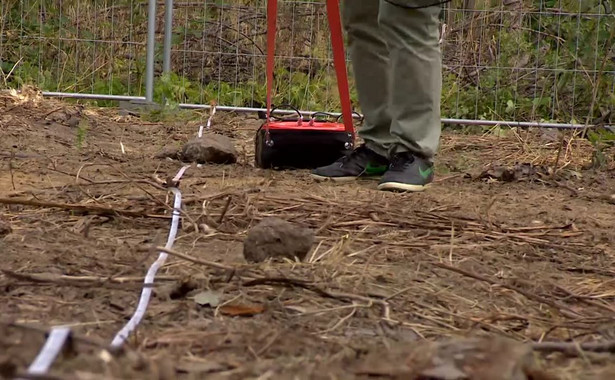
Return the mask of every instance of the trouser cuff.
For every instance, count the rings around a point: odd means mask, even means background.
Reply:
[[[388,159],[389,157],[389,153],[388,149],[370,140],[365,140],[365,145],[371,150],[379,155]]]

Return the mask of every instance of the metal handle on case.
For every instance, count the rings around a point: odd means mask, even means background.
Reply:
[[[289,108],[296,112],[298,116],[298,120],[302,120],[302,116],[299,110],[291,105],[285,104],[279,106],[273,107],[270,113],[270,117],[279,121],[289,120],[287,119],[289,118],[282,118],[284,117],[279,118],[274,116],[274,111],[280,108]]]
[[[365,117],[355,111],[352,112],[353,115],[357,115],[359,117],[359,121],[362,122],[364,118]],[[341,114],[336,118],[336,122],[340,122],[338,121],[344,116]]]

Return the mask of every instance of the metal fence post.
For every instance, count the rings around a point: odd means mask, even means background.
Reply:
[[[147,39],[146,65],[145,96],[147,102],[153,102],[154,82],[154,69],[155,37],[156,6],[156,0],[149,0],[148,7],[148,16]]]
[[[165,10],[164,33],[163,56],[163,74],[171,72],[171,48],[172,40],[173,18],[173,0],[165,0]],[[163,94],[162,103],[163,105],[166,104],[166,99]]]
[[[171,50],[172,38],[173,16],[173,0],[165,0],[165,12],[164,35],[163,58],[163,73],[167,73],[171,71]]]

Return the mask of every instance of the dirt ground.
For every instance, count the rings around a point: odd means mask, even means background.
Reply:
[[[151,248],[164,245],[169,231],[172,195],[155,180],[174,176],[183,163],[154,157],[163,147],[188,141],[208,116],[204,111],[200,119],[152,122],[111,109],[85,108],[28,94],[0,96],[0,217],[12,231],[0,237],[1,266],[0,279],[0,376],[24,372],[40,350],[50,326],[70,325],[74,334],[73,345],[56,360],[48,375],[54,378],[78,379],[307,378],[359,378],[358,364],[374,368],[385,378],[400,361],[386,359],[389,352],[449,337],[504,337],[521,342],[608,342],[615,339],[615,232],[615,169],[586,169],[592,152],[588,140],[566,138],[558,158],[560,134],[521,130],[498,136],[492,133],[474,136],[445,131],[437,162],[437,178],[430,191],[418,195],[377,192],[373,179],[342,185],[314,182],[305,171],[264,171],[253,167],[253,135],[260,122],[255,116],[217,113],[212,129],[233,139],[239,151],[238,164],[190,166],[180,184],[184,203],[182,223],[173,250],[187,256],[170,256],[158,274],[149,308],[138,330],[128,340],[125,352],[112,357],[101,353],[134,312],[146,271],[159,253]],[[247,264],[242,256],[243,240],[249,228],[268,216],[277,216],[315,230],[317,241],[305,262]],[[556,379],[606,379],[615,374],[612,355],[607,352],[536,352],[536,365]],[[513,181],[503,181],[498,165],[510,166],[531,162],[538,171]],[[218,306],[197,303],[206,290],[221,295]]]

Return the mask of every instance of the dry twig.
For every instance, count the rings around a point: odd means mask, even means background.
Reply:
[[[100,215],[122,216],[131,217],[140,217],[160,219],[170,219],[172,216],[164,215],[152,214],[141,211],[124,210],[111,207],[77,204],[71,204],[52,202],[15,198],[0,198],[0,204],[5,204],[20,205],[49,208],[58,208],[66,210],[71,210]]]
[[[236,271],[237,268],[214,262],[200,259],[189,255],[185,254],[163,247],[157,247],[151,248],[142,248],[145,250],[149,250],[153,249],[157,251],[166,253],[170,255],[193,263],[206,266],[229,271]]]
[[[526,291],[515,286],[510,285],[497,282],[486,277],[464,270],[440,263],[432,263],[434,266],[451,271],[452,271],[470,278],[481,281],[510,290],[514,291],[522,295],[531,300],[542,303],[560,311],[564,315],[570,318],[577,318],[581,316],[573,310],[564,305],[563,305],[558,302],[552,301],[543,297]]]

